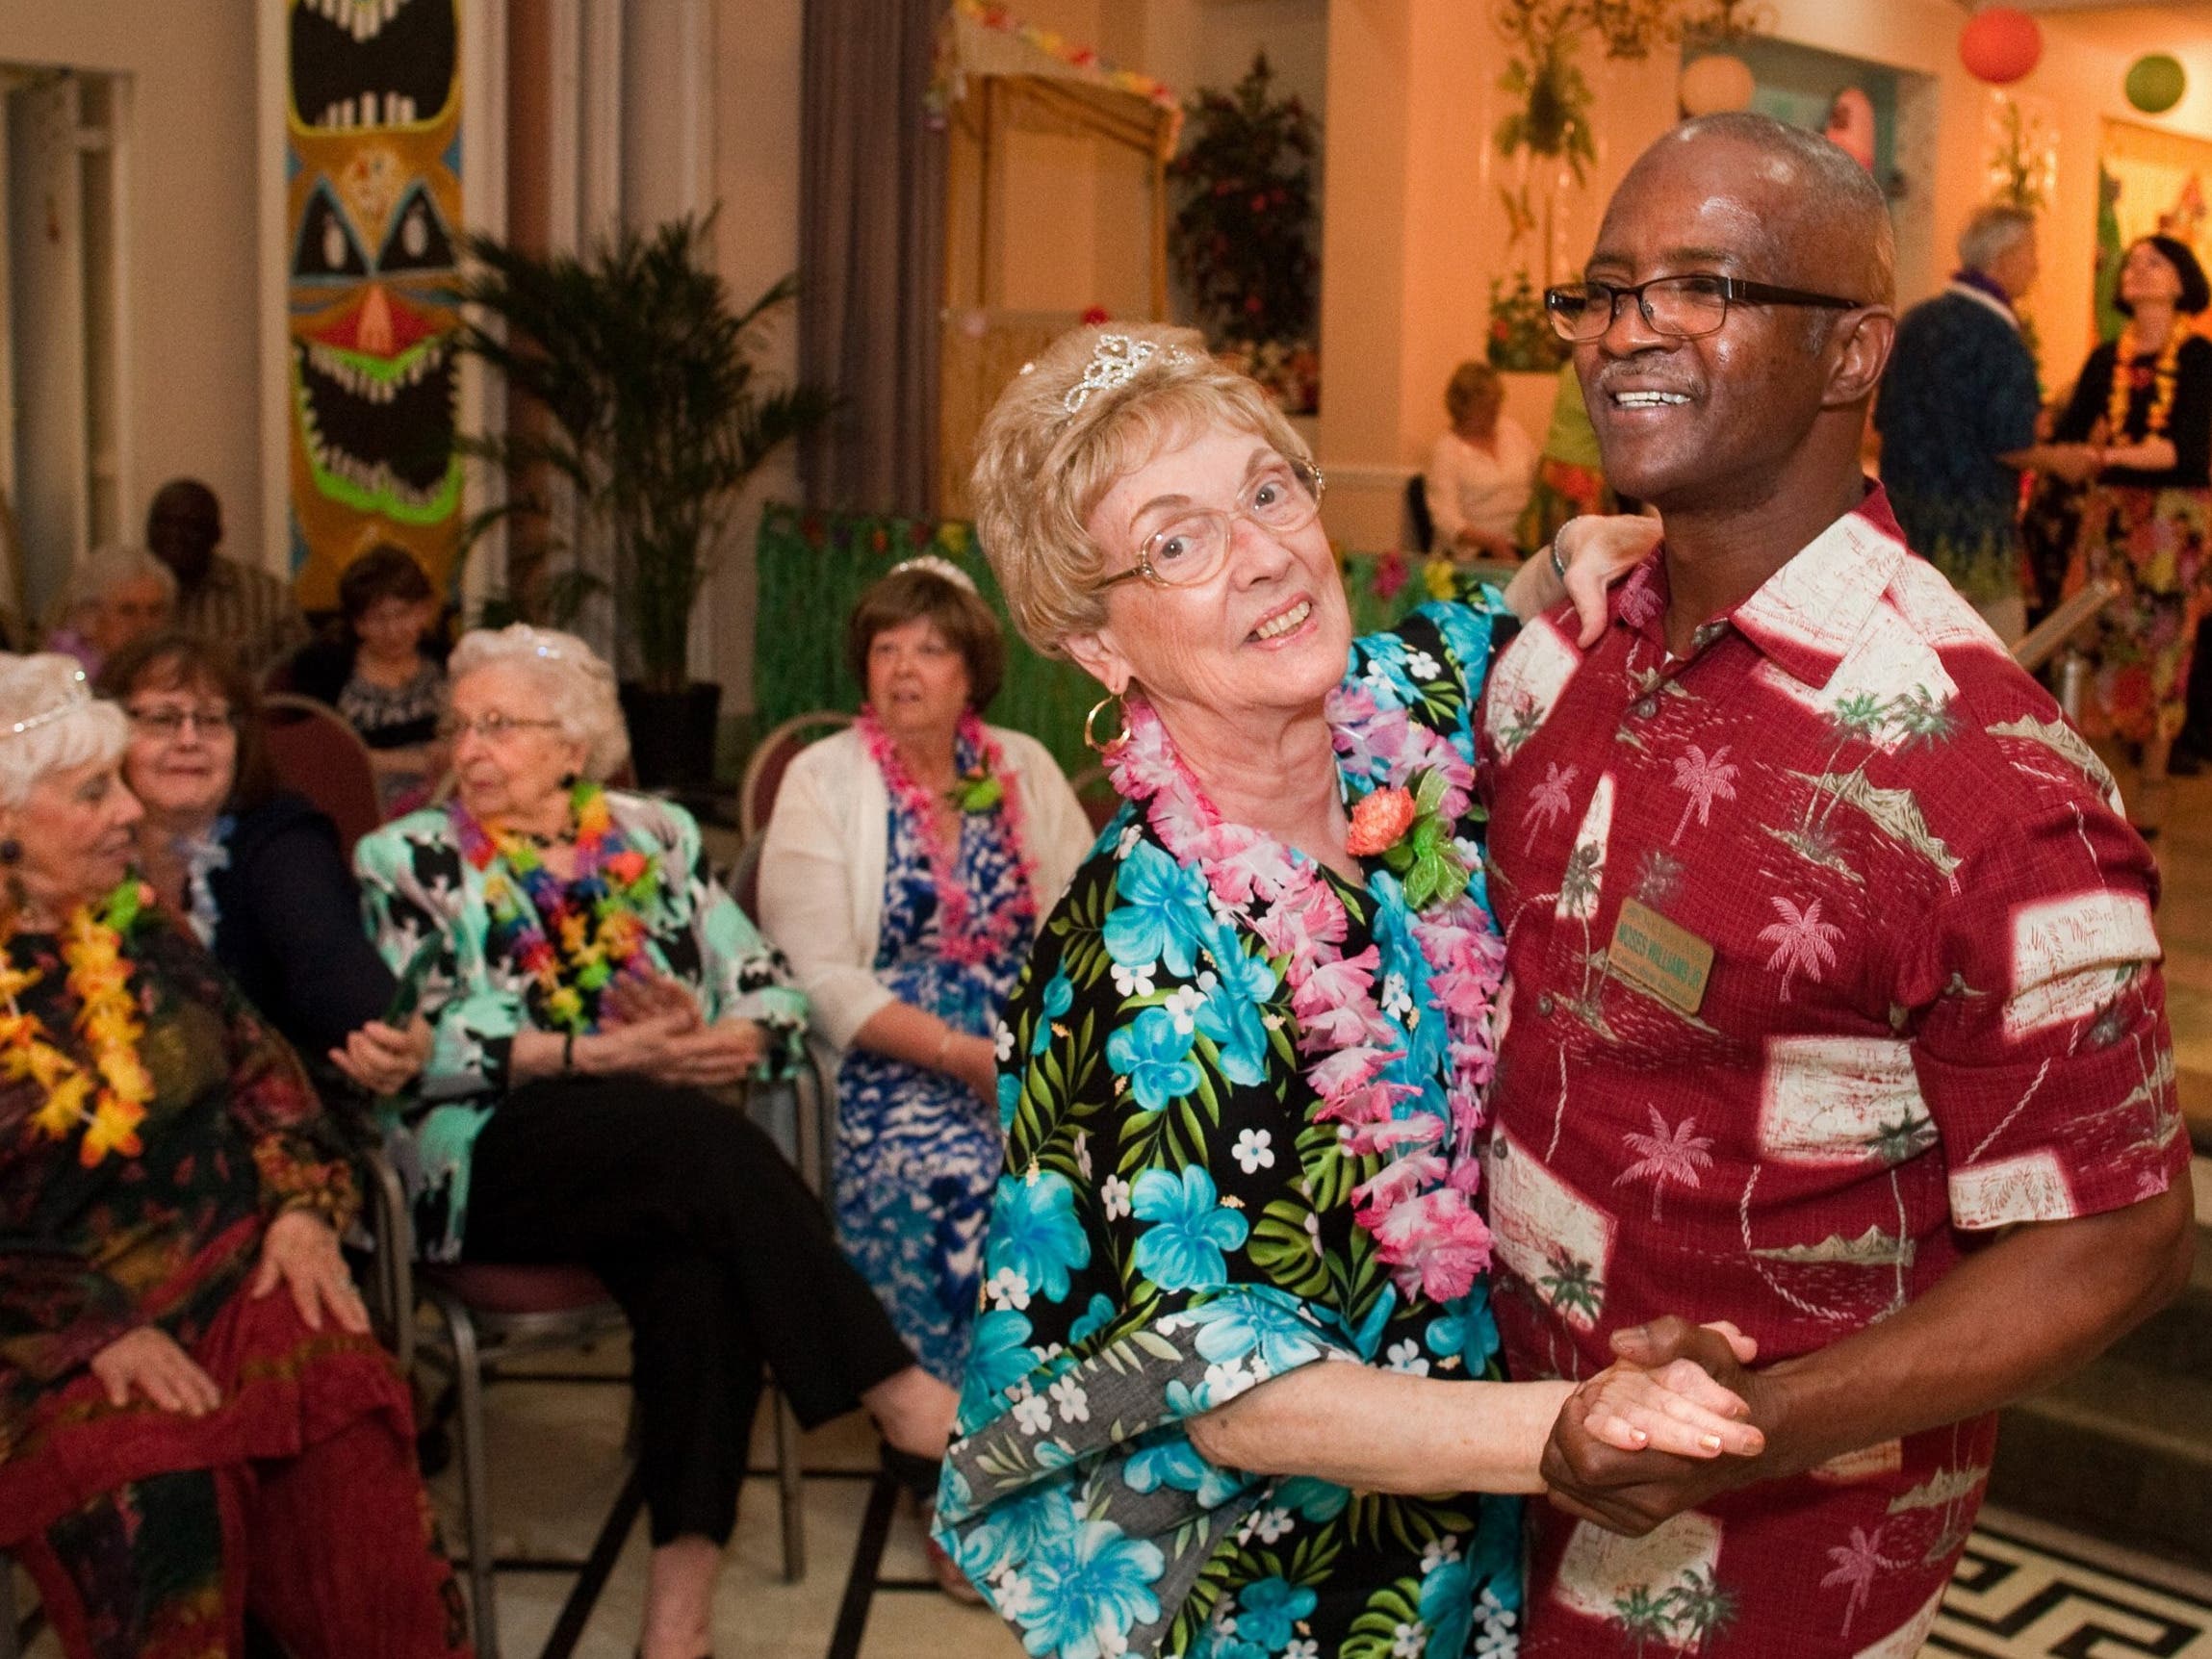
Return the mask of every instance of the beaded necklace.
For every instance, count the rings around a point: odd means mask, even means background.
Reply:
[[[1473,1148],[1483,1116],[1479,1092],[1495,1065],[1491,1012],[1503,974],[1504,947],[1462,881],[1417,906],[1388,870],[1372,871],[1367,886],[1378,913],[1397,906],[1425,963],[1449,1039],[1441,1048],[1440,1075],[1426,1086],[1389,1075],[1409,1050],[1410,1023],[1430,1010],[1410,1010],[1396,1022],[1386,1014],[1376,983],[1382,963],[1376,945],[1347,957],[1345,906],[1319,865],[1270,835],[1225,821],[1177,753],[1155,710],[1134,692],[1124,701],[1124,735],[1108,749],[1106,767],[1117,792],[1142,807],[1169,855],[1202,872],[1219,911],[1252,930],[1281,965],[1319,1122],[1337,1122],[1348,1153],[1384,1159],[1382,1171],[1351,1191],[1355,1222],[1376,1240],[1376,1253],[1402,1292],[1445,1301],[1467,1293],[1490,1260],[1491,1235],[1470,1202],[1480,1169]],[[1428,809],[1455,819],[1468,808],[1471,770],[1440,741],[1404,743],[1377,788],[1433,797]],[[1377,716],[1371,701],[1362,713],[1339,697],[1329,706],[1339,751],[1377,752],[1362,727]]]
[[[854,724],[895,805],[913,822],[927,857],[937,896],[941,957],[968,966],[989,961],[1007,952],[1036,916],[1034,870],[1024,849],[1017,789],[1007,784],[1002,752],[972,708],[964,710],[955,731],[956,762],[965,755],[968,763],[951,798],[965,815],[996,811],[1017,869],[1017,891],[978,925],[958,869],[960,828],[948,837],[938,832],[936,798],[912,776],[872,706],[864,706]]]
[[[40,1020],[19,1008],[18,997],[42,977],[39,969],[17,970],[0,960],[0,996],[7,1008],[0,1015],[0,1076],[10,1081],[31,1080],[46,1092],[44,1102],[29,1118],[31,1125],[52,1140],[62,1140],[82,1124],[79,1163],[90,1169],[112,1153],[135,1158],[143,1150],[138,1132],[155,1089],[138,1050],[143,1032],[130,985],[131,966],[122,954],[123,942],[146,900],[139,881],[130,879],[96,906],[77,906],[61,931],[60,953],[66,971],[64,984],[80,1005],[72,1026],[91,1053],[94,1069],[90,1073],[54,1045]]]
[[[597,994],[622,973],[642,974],[646,932],[641,914],[659,898],[659,861],[631,847],[612,819],[603,787],[585,779],[571,791],[570,815],[575,850],[574,874],[565,884],[552,874],[528,837],[481,823],[455,799],[448,804],[449,817],[462,855],[484,876],[484,894],[502,947],[531,975],[540,991],[543,1015],[552,1025],[579,1035],[596,1028]]]
[[[2142,387],[2145,371],[2135,362],[2144,352],[2137,340],[2134,323],[2127,323],[2118,341],[2107,412],[2108,440],[2117,444],[2126,431],[2134,393]],[[2177,360],[2187,335],[2177,319],[2170,325],[2167,341],[2148,371],[2153,394],[2142,439],[2155,438],[2167,432],[2177,392]]]

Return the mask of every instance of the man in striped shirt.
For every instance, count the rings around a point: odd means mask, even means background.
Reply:
[[[271,664],[304,644],[308,630],[290,585],[271,574],[217,553],[223,532],[219,504],[211,488],[196,479],[179,478],[165,484],[154,497],[148,515],[146,545],[175,574],[178,586],[174,624],[180,630],[226,645],[247,673],[257,677]]]

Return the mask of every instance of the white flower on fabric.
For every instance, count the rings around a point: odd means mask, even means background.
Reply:
[[[1105,1218],[1110,1221],[1125,1218],[1131,1213],[1132,1187],[1129,1182],[1119,1175],[1109,1175],[1100,1185],[1099,1189],[1102,1208]]]
[[[1113,1623],[1110,1618],[1102,1616],[1091,1632],[1092,1638],[1096,1645],[1102,1659],[1118,1659],[1128,1650],[1128,1636],[1126,1630]]]
[[[1087,1392],[1073,1377],[1064,1377],[1052,1384],[1049,1391],[1051,1398],[1058,1408],[1062,1420],[1067,1422],[1087,1421],[1089,1417]]]
[[[1479,1611],[1485,1621],[1497,1621],[1507,1626],[1514,1622],[1516,1616],[1515,1610],[1506,1608],[1493,1586],[1486,1586],[1479,1596]]]
[[[1152,995],[1155,990],[1155,976],[1158,964],[1155,960],[1133,968],[1117,962],[1111,965],[1111,978],[1117,991],[1123,999]]]
[[[1388,666],[1381,659],[1377,658],[1371,661],[1362,677],[1368,689],[1379,697],[1386,696],[1390,699],[1389,706],[1398,706],[1396,683]]]
[[[1132,823],[1124,829],[1118,840],[1115,856],[1118,861],[1125,860],[1135,847],[1142,839],[1142,827],[1138,824]]]
[[[1394,1659],[1419,1659],[1425,1648],[1428,1631],[1425,1621],[1400,1622],[1394,1627],[1392,1652]]]
[[[1272,1168],[1276,1161],[1272,1143],[1272,1132],[1247,1128],[1241,1131],[1231,1156],[1248,1177],[1262,1168]]]
[[[1287,1509],[1270,1507],[1257,1512],[1254,1518],[1253,1530],[1263,1543],[1273,1545],[1293,1529],[1292,1517]]]
[[[994,1308],[1000,1310],[1025,1310],[1031,1301],[1031,1289],[1025,1275],[1010,1266],[1000,1268],[986,1287],[986,1293]]]
[[[994,1051],[997,1063],[1003,1066],[1011,1060],[1014,1055],[1016,1040],[1013,1031],[1002,1019],[996,1025]]]
[[[1192,985],[1182,985],[1171,991],[1162,1006],[1169,1014],[1178,1034],[1190,1034],[1195,1029],[1195,1017],[1197,1010],[1204,1006],[1206,998],[1203,992]]]
[[[1304,1217],[1304,1227],[1313,1253],[1318,1257],[1324,1253],[1321,1236],[1321,1224],[1318,1212],[1309,1211]]]
[[[1087,1183],[1093,1176],[1093,1161],[1090,1150],[1088,1133],[1078,1132],[1075,1137],[1074,1144],[1075,1155],[1079,1169]]]
[[[1417,1376],[1428,1375],[1428,1361],[1422,1355],[1419,1342],[1412,1339],[1406,1339],[1391,1345],[1386,1351],[1386,1360],[1392,1370]]]
[[[1404,667],[1408,675],[1417,681],[1430,681],[1440,677],[1440,668],[1435,659],[1424,651],[1416,649],[1408,651],[1404,660]]]
[[[1381,1005],[1384,1014],[1402,1018],[1412,1009],[1413,1005],[1406,979],[1402,974],[1395,971],[1385,976],[1382,988]]]
[[[1033,1393],[1015,1401],[1013,1415],[1016,1423],[1024,1433],[1035,1436],[1046,1432],[1051,1426],[1051,1407],[1046,1399]]]
[[[1204,1375],[1204,1389],[1209,1398],[1216,1404],[1223,1403],[1251,1386],[1251,1379],[1241,1358],[1209,1365]]]
[[[1511,1629],[1514,1615],[1506,1611],[1494,1622],[1485,1619],[1473,1649],[1477,1659],[1517,1659],[1520,1650],[1518,1634]]]
[[[1035,1592],[1027,1577],[1010,1567],[1004,1570],[992,1581],[993,1596],[998,1611],[1004,1618],[1014,1618],[1032,1608]]]
[[[1442,1564],[1458,1561],[1460,1555],[1459,1542],[1455,1537],[1447,1536],[1433,1539],[1425,1546],[1422,1557],[1422,1572],[1425,1577]]]
[[[1285,1646],[1283,1659],[1319,1659],[1319,1641],[1311,1638],[1295,1638]]]

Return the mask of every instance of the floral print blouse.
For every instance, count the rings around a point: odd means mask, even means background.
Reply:
[[[516,960],[485,900],[485,876],[463,856],[445,809],[420,810],[385,826],[358,843],[355,856],[368,926],[379,951],[434,1026],[434,1050],[409,1107],[387,1127],[387,1148],[407,1187],[421,1254],[432,1261],[457,1260],[465,1234],[471,1151],[476,1136],[509,1087],[508,1064],[513,1039],[525,1028],[554,1029],[539,1005],[544,993],[527,969]],[[662,863],[656,901],[644,915],[645,950],[655,968],[692,987],[708,1021],[748,1017],[767,1029],[770,1048],[761,1075],[784,1075],[804,1058],[806,997],[788,983],[788,969],[710,873],[696,822],[682,808],[649,797],[612,791],[605,793],[614,825],[630,847]]]
[[[1416,1108],[1443,1112],[1453,1072],[1439,988],[1399,883],[1374,859],[1359,886],[1289,853],[1290,865],[1332,895],[1287,922],[1279,904],[1255,923],[1169,850],[1152,812],[1124,804],[1048,920],[999,1033],[999,1109],[1009,1142],[985,1251],[985,1291],[938,1507],[939,1538],[1038,1659],[1109,1659],[1123,1652],[1233,1659],[1444,1659],[1511,1650],[1520,1594],[1518,1503],[1471,1493],[1396,1496],[1213,1466],[1198,1452],[1183,1424],[1266,1380],[1306,1365],[1342,1362],[1452,1379],[1500,1376],[1486,1284],[1438,1301],[1393,1270],[1353,1210],[1384,1160],[1351,1153],[1304,1067],[1336,1047],[1342,1006],[1313,978],[1294,1005],[1282,931],[1342,906],[1341,958],[1374,973],[1370,1012]],[[1358,802],[1424,745],[1469,778],[1472,714],[1491,653],[1512,625],[1494,595],[1485,608],[1430,604],[1390,633],[1360,639],[1329,708],[1347,802]],[[1480,812],[1462,790],[1453,833],[1479,873]]]

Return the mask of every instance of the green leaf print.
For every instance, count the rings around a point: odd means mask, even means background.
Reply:
[[[1318,1299],[1328,1288],[1330,1275],[1320,1252],[1318,1221],[1312,1209],[1296,1198],[1278,1199],[1267,1205],[1246,1246],[1249,1258],[1275,1285],[1303,1299]]]
[[[1339,1659],[1391,1659],[1402,1642],[1409,1644],[1417,1653],[1427,1633],[1419,1615],[1419,1580],[1409,1576],[1376,1589],[1353,1622],[1349,1637],[1339,1648]]]

